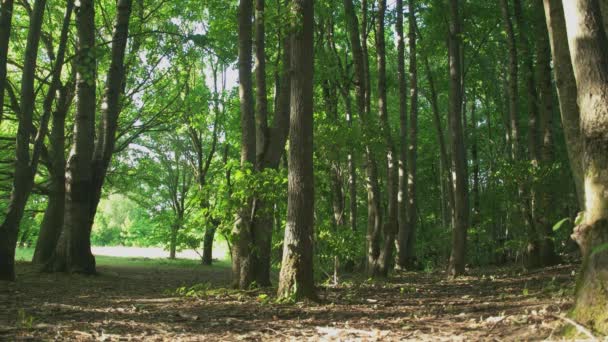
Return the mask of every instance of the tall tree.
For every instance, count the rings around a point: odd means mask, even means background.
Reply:
[[[407,230],[408,232],[406,248],[406,265],[411,268],[414,267],[415,255],[414,251],[416,235],[417,211],[416,195],[417,175],[417,155],[418,143],[417,139],[418,131],[418,79],[416,39],[416,23],[415,4],[413,0],[409,0],[409,74],[410,88],[409,133],[407,149],[408,151],[407,174]]]
[[[256,62],[256,170],[261,171],[268,169],[278,169],[280,159],[284,152],[289,131],[290,79],[290,59],[291,55],[289,37],[284,37],[279,29],[277,40],[281,43],[279,49],[280,67],[277,59],[277,67],[282,69],[276,71],[275,100],[274,114],[272,124],[269,126],[267,102],[265,61],[266,57],[265,48],[265,29],[264,0],[256,0],[255,24]],[[256,198],[252,225],[253,233],[252,237],[254,246],[252,259],[256,283],[261,286],[267,286],[272,285],[270,281],[273,222],[273,204],[261,198]]]
[[[76,12],[77,42],[77,98],[76,111],[74,119],[73,143],[66,167],[66,197],[64,226],[58,242],[54,256],[47,265],[47,270],[58,271],[65,271],[89,274],[96,273],[95,259],[91,252],[90,245],[90,235],[89,214],[91,209],[92,169],[91,165],[94,149],[94,137],[96,101],[96,81],[95,32],[95,12],[93,0],[81,0]]]
[[[407,260],[407,217],[406,213],[407,207],[407,177],[406,175],[407,161],[407,90],[405,68],[405,42],[403,18],[404,18],[403,0],[396,0],[396,12],[397,54],[397,65],[399,93],[399,118],[400,126],[399,143],[400,147],[399,164],[398,195],[398,230],[396,248],[397,246],[396,268],[401,269],[406,268]]]
[[[238,49],[239,89],[241,117],[241,167],[245,169],[255,166],[256,158],[256,132],[252,75],[252,16],[253,4],[252,0],[241,0],[239,4],[239,11],[238,24],[239,28]],[[254,279],[251,249],[252,240],[251,231],[252,227],[251,216],[252,200],[247,200],[246,204],[239,210],[232,234],[235,240],[232,249],[232,269],[234,286],[247,289]]]
[[[453,182],[454,202],[454,207],[452,211],[453,230],[452,235],[452,248],[448,268],[448,276],[452,278],[464,274],[465,268],[466,242],[469,217],[468,192],[464,141],[462,125],[462,83],[461,56],[462,40],[460,6],[460,0],[450,0],[449,5],[450,15],[448,45],[449,67],[449,113],[448,117],[450,132]]]
[[[291,104],[288,199],[287,222],[284,241],[283,257],[278,289],[278,295],[282,297],[307,298],[316,299],[314,284],[313,261],[314,190],[313,159],[313,83],[314,61],[314,19],[313,0],[294,0],[292,4],[291,63],[292,76],[291,85]]]
[[[381,129],[385,142],[387,165],[387,174],[386,189],[388,206],[387,217],[383,227],[384,240],[379,258],[378,275],[387,276],[388,272],[394,261],[393,253],[395,236],[398,230],[398,219],[397,215],[398,205],[398,158],[388,117],[387,96],[385,30],[386,0],[379,0],[378,5],[376,23],[376,31],[375,36],[378,72],[377,92],[378,98],[378,106]]]
[[[0,124],[2,121],[4,110],[4,101],[7,72],[7,61],[9,46],[9,42],[12,25],[13,6],[14,2],[13,0],[3,0],[0,5]]]
[[[570,166],[574,180],[578,202],[580,209],[584,211],[584,191],[582,163],[583,150],[580,129],[580,122],[579,107],[577,101],[577,88],[571,61],[562,0],[543,0],[547,28],[549,36],[553,62],[553,67],[557,89],[562,122]]]
[[[121,101],[124,93],[126,78],[125,58],[133,0],[118,0],[112,38],[111,61],[107,76],[102,107],[101,121],[98,127],[92,162],[92,189],[88,231],[92,229],[94,219],[101,196],[103,186],[116,144],[116,133],[118,125],[118,120],[122,107]]]
[[[578,102],[580,110],[581,135],[583,143],[583,163],[586,205],[582,221],[575,229],[573,237],[580,247],[584,260],[576,291],[576,302],[573,314],[578,321],[592,326],[601,333],[608,334],[608,329],[606,305],[608,298],[605,290],[608,286],[608,211],[608,145],[608,40],[605,33],[598,0],[573,0],[563,2],[567,29],[569,46],[578,93]]]
[[[46,0],[37,0],[31,13],[23,65],[23,70],[21,83],[20,102],[21,106],[18,115],[18,123],[15,152],[16,156],[15,168],[11,194],[8,206],[8,210],[0,228],[0,280],[15,280],[14,259],[19,227],[29,195],[32,189],[34,177],[36,171],[37,155],[30,155],[30,137],[34,133],[33,118],[35,102],[35,76],[42,24]],[[43,130],[42,124],[38,129]]]

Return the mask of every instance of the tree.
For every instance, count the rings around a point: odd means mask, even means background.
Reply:
[[[578,203],[581,210],[584,210],[584,191],[582,163],[582,140],[580,136],[580,118],[579,109],[577,101],[577,92],[575,79],[570,56],[564,13],[562,4],[562,0],[543,0],[546,22],[550,43],[555,77],[563,129],[565,137],[570,167],[574,181]]]
[[[287,222],[285,234],[282,265],[279,280],[278,293],[279,297],[307,298],[316,299],[314,284],[313,261],[314,190],[313,177],[313,109],[314,33],[314,21],[313,0],[296,0],[292,3],[291,44],[291,68],[293,72],[291,82],[290,145],[289,156],[289,177]]]
[[[31,14],[25,53],[20,96],[21,104],[18,115],[18,125],[15,151],[16,157],[14,176],[8,211],[0,228],[0,237],[2,237],[0,244],[0,280],[14,280],[15,276],[14,263],[15,250],[17,242],[19,227],[29,195],[32,189],[39,155],[37,150],[30,156],[30,138],[34,131],[33,122],[35,91],[35,75],[42,24],[46,0],[36,0]],[[41,125],[38,130],[43,131],[45,126]]]
[[[452,237],[452,249],[448,269],[448,276],[452,278],[464,274],[465,266],[466,244],[469,212],[465,152],[462,124],[462,94],[460,50],[461,46],[461,26],[460,5],[459,0],[450,0],[449,4],[450,18],[448,44],[450,81],[449,94],[449,113],[448,117],[452,152],[451,150],[454,200],[454,207],[452,213],[453,230]]]
[[[256,136],[251,64],[252,58],[252,27],[251,18],[253,7],[252,0],[241,0],[239,4],[239,48],[239,59],[238,63],[241,118],[241,169],[253,168],[256,161]],[[234,239],[232,250],[232,268],[234,285],[239,288],[248,288],[254,279],[251,249],[252,240],[251,231],[251,218],[252,198],[238,211],[233,233]]]
[[[79,8],[76,12],[77,39],[77,101],[73,132],[74,142],[66,166],[66,198],[64,224],[54,255],[45,268],[52,271],[65,271],[88,274],[96,274],[95,259],[90,250],[90,227],[89,214],[91,209],[92,169],[91,165],[94,149],[94,136],[96,101],[96,85],[95,18],[94,2],[90,0],[81,0]]]
[[[4,110],[4,103],[5,89],[7,74],[7,61],[9,46],[9,42],[12,25],[13,6],[14,0],[6,0],[1,3],[0,12],[0,124],[2,121]]]
[[[580,322],[594,325],[594,329],[604,334],[608,333],[607,314],[605,307],[608,300],[605,289],[608,284],[608,217],[608,166],[608,101],[608,42],[600,13],[599,0],[576,0],[563,2],[564,10],[568,14],[565,18],[572,64],[577,85],[583,150],[583,163],[586,206],[580,223],[575,229],[573,237],[580,247],[584,259],[576,292],[576,302],[573,315]]]
[[[397,16],[395,29],[397,34],[397,50],[398,54],[397,59],[398,66],[399,104],[399,118],[400,126],[399,145],[401,146],[399,158],[398,201],[398,228],[396,248],[397,249],[396,268],[401,269],[407,267],[407,217],[406,213],[407,207],[407,173],[406,169],[407,165],[407,128],[407,83],[405,71],[405,43],[403,19],[403,0],[396,0],[396,12]]]
[[[416,164],[418,143],[417,141],[418,127],[418,82],[416,36],[416,24],[415,5],[413,0],[409,0],[409,70],[410,92],[410,115],[408,144],[407,147],[408,152],[407,171],[407,230],[408,234],[407,238],[406,251],[406,265],[410,268],[414,267],[415,257],[414,251],[416,235],[417,211],[416,195],[417,177],[417,168]]]

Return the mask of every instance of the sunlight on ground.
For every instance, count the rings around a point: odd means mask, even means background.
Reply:
[[[93,246],[92,249],[93,254],[98,257],[127,258],[160,259],[167,259],[170,253],[162,248],[147,247],[149,248],[134,247],[114,246],[98,247]],[[228,251],[227,243],[221,241],[214,244],[213,258],[222,261],[229,261],[230,257]],[[34,252],[33,248],[18,248],[16,252],[16,261],[31,261]],[[194,250],[184,250],[177,253],[177,259],[186,260],[200,260],[201,256]]]

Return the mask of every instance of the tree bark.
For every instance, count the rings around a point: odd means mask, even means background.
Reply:
[[[410,58],[409,63],[410,99],[410,117],[408,146],[407,181],[407,229],[408,234],[406,248],[406,267],[411,269],[415,267],[416,256],[415,253],[415,248],[417,216],[417,197],[416,193],[417,179],[417,152],[418,144],[417,140],[418,130],[418,79],[416,39],[416,28],[415,5],[413,0],[409,0],[409,54]]]
[[[7,71],[7,60],[9,48],[9,43],[12,24],[13,7],[14,1],[12,0],[3,0],[0,5],[0,78],[0,123],[2,122],[4,110],[4,100]]]
[[[94,149],[94,136],[96,99],[95,21],[94,2],[90,0],[80,0],[80,6],[76,12],[76,23],[78,40],[77,45],[77,103],[74,121],[73,144],[66,166],[66,196],[64,225],[53,257],[44,268],[49,271],[64,271],[88,274],[96,273],[95,259],[91,252],[90,245],[90,235],[89,214],[91,209],[92,171],[91,163]]]
[[[566,20],[569,46],[578,93],[578,101],[580,112],[581,133],[583,142],[583,163],[585,191],[585,211],[581,223],[575,228],[573,239],[579,244],[583,257],[583,264],[577,284],[575,309],[572,314],[576,320],[591,327],[602,334],[608,334],[608,311],[606,311],[608,279],[608,201],[608,129],[608,40],[605,33],[598,0],[571,0],[563,3]]]
[[[449,122],[452,154],[452,167],[454,194],[454,205],[452,217],[453,224],[452,243],[452,249],[448,269],[448,277],[454,278],[465,273],[465,265],[467,230],[469,219],[468,196],[464,140],[462,125],[462,91],[460,53],[462,42],[460,7],[459,0],[450,0],[450,14],[448,48],[450,77],[449,82]]]
[[[562,123],[570,165],[575,185],[579,208],[584,211],[584,188],[582,164],[583,149],[580,128],[580,120],[579,107],[577,101],[577,88],[571,61],[562,0],[543,0],[544,4],[545,17],[548,30],[553,61],[554,72],[558,95]]]
[[[118,0],[112,42],[111,60],[106,82],[102,107],[101,123],[98,125],[97,138],[94,149],[94,154],[92,162],[92,189],[88,230],[92,229],[98,205],[101,198],[102,190],[115,147],[118,120],[122,107],[121,100],[124,93],[127,71],[125,67],[125,55],[129,32],[129,24],[132,11],[132,0]]]
[[[241,168],[246,169],[255,166],[256,158],[256,131],[252,77],[252,16],[253,4],[252,0],[241,0],[239,6],[239,40],[238,44],[239,54],[238,58],[240,107],[241,113]],[[232,251],[232,269],[234,286],[243,289],[248,288],[255,278],[251,252],[252,246],[252,219],[251,215],[252,203],[252,198],[238,211],[236,221],[232,233],[234,241]]]
[[[30,138],[33,132],[33,117],[35,101],[35,75],[43,16],[46,2],[45,0],[37,0],[34,4],[34,8],[30,17],[28,36],[26,44],[20,96],[21,106],[18,116],[19,121],[17,130],[16,147],[16,158],[12,189],[8,205],[8,210],[0,228],[0,280],[15,280],[14,259],[18,236],[19,226],[32,188],[35,171],[32,167],[35,159],[30,155]]]
[[[65,123],[67,114],[72,102],[75,83],[71,80],[69,84],[63,87],[60,91],[57,108],[53,114],[52,129],[49,138],[49,162],[47,166],[49,174],[49,187],[50,191],[47,205],[41,225],[32,263],[43,266],[51,259],[64,224],[65,198]]]
[[[291,68],[293,72],[291,83],[291,109],[290,132],[289,170],[287,224],[285,233],[283,257],[278,289],[278,297],[299,299],[303,298],[316,299],[313,268],[314,183],[313,164],[313,111],[314,33],[314,21],[313,0],[293,0],[292,5],[292,13],[294,22],[292,22],[291,59]]]
[[[538,124],[539,138],[539,162],[542,169],[549,169],[554,163],[553,118],[553,86],[551,76],[551,53],[547,28],[544,24],[545,18],[542,0],[534,0],[534,10],[540,23],[537,34],[537,71],[537,79],[539,86],[539,120]],[[540,250],[540,266],[550,266],[559,263],[559,257],[555,251],[552,224],[550,217],[551,209],[557,206],[553,200],[556,196],[547,180],[542,180],[537,190],[537,212],[535,216],[535,226],[537,230]]]
[[[405,44],[403,15],[403,0],[396,0],[396,15],[397,51],[398,55],[397,60],[399,95],[399,114],[400,128],[399,143],[401,147],[399,157],[398,200],[398,228],[396,248],[397,248],[396,269],[405,269],[407,264],[407,236],[408,238],[407,226],[407,159],[407,91],[405,67]]]

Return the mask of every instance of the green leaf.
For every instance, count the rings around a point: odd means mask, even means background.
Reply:
[[[552,229],[554,232],[560,230],[566,222],[570,221],[570,218],[566,218],[559,221],[554,225]]]

